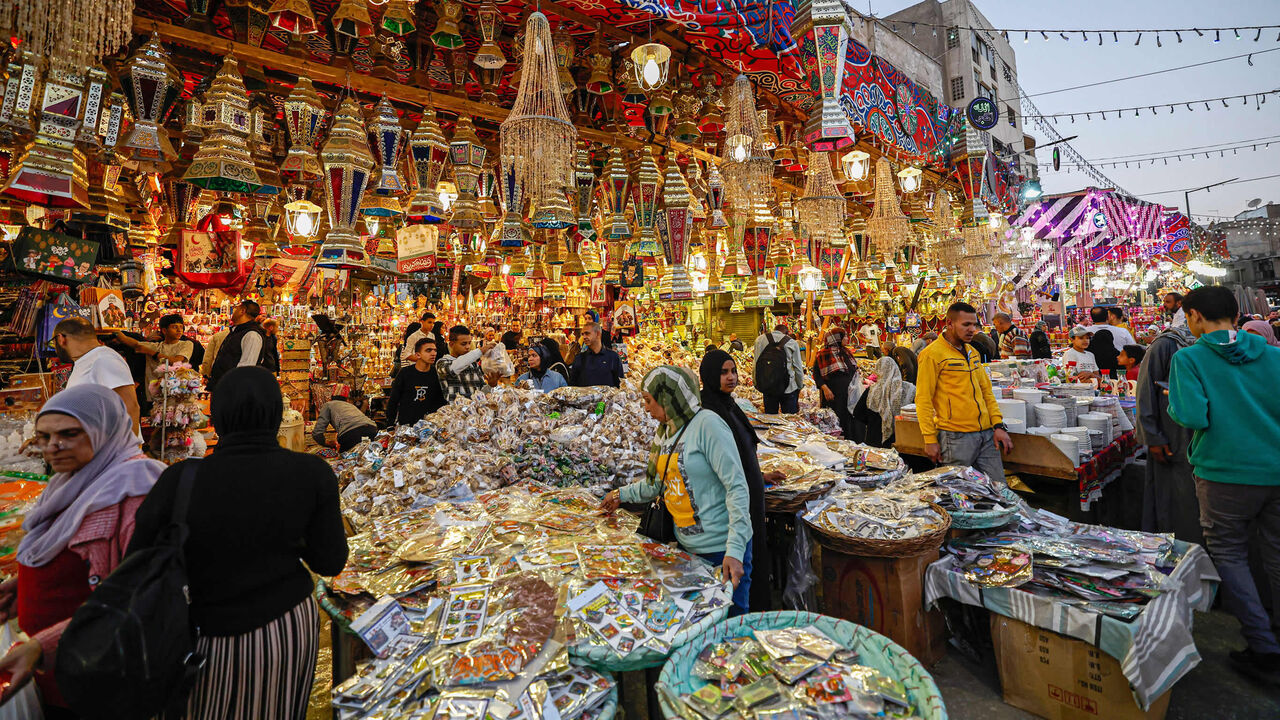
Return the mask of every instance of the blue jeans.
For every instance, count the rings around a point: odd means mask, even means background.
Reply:
[[[937,434],[942,456],[942,464],[949,465],[971,466],[984,473],[989,478],[996,481],[1003,481],[1005,477],[1003,469],[1001,452],[994,442],[994,429],[987,429],[974,432],[959,432],[939,430]]]
[[[749,612],[749,602],[752,566],[752,543],[748,542],[742,559],[743,575],[733,593],[732,598],[733,606],[730,610],[729,617],[734,617]],[[722,565],[725,556],[724,552],[699,554],[698,556],[718,567]]]
[[[1200,507],[1200,521],[1204,531],[1206,548],[1216,567],[1221,578],[1224,605],[1241,623],[1241,631],[1252,651],[1259,653],[1280,653],[1280,645],[1272,628],[1271,620],[1261,602],[1255,581],[1248,564],[1250,524],[1257,523],[1262,557],[1275,602],[1275,592],[1280,591],[1280,487],[1272,486],[1219,483],[1196,477],[1195,481]]]

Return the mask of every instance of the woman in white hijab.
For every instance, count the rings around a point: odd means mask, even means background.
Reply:
[[[120,563],[134,530],[135,512],[166,466],[141,454],[125,404],[113,390],[99,385],[78,385],[59,392],[42,407],[35,424],[35,443],[55,473],[24,521],[25,535],[17,548],[18,577],[0,584],[0,621],[17,616],[20,628],[32,638],[13,647],[0,661],[0,672],[12,673],[12,682],[0,695],[2,704],[35,676],[47,719],[69,717],[51,671],[59,638],[71,616],[102,580]]]
[[[915,386],[903,379],[901,371],[896,361],[892,357],[886,356],[880,358],[876,366],[877,381],[865,392],[865,407],[868,412],[860,419],[866,423],[866,443],[878,447],[887,447],[892,444],[894,433],[894,419],[904,405],[913,403],[915,395]]]

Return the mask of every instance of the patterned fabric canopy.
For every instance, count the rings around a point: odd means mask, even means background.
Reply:
[[[1015,227],[1030,227],[1036,239],[1050,239],[1062,241],[1063,246],[1083,244],[1094,246],[1106,241],[1116,241],[1133,239],[1156,240],[1165,238],[1165,207],[1121,195],[1113,191],[1091,188],[1079,193],[1048,198],[1032,204],[1011,224]]]

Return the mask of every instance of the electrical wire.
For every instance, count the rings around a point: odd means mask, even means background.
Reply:
[[[1280,177],[1280,173],[1275,174],[1234,180],[1228,182],[1222,183],[1223,186],[1276,178]],[[1191,187],[1143,193],[1136,195],[1139,197],[1185,192],[1201,189],[1201,187]]]
[[[1143,156],[1183,153],[1200,150],[1212,149],[1210,151],[1216,151],[1220,146],[1229,145],[1246,145],[1254,143],[1266,143],[1280,140],[1280,135],[1273,135],[1263,137],[1239,140],[1225,141],[1218,143],[1174,149],[1136,153],[1126,155],[1101,157],[1091,159],[1095,161],[1105,161],[1131,159]]]
[[[1133,112],[1135,117],[1142,111],[1149,111],[1155,114],[1156,108],[1169,108],[1171,114],[1177,106],[1187,106],[1189,111],[1192,104],[1222,103],[1239,98],[1244,100],[1243,104],[1247,106],[1249,98],[1261,98],[1267,95],[1280,93],[1280,88],[1260,92],[1240,93],[1219,97],[1150,104],[1120,108],[1052,113],[1035,116],[1041,118],[1053,119],[1070,117],[1073,121],[1078,116],[1088,117],[1094,115],[1101,115],[1104,120],[1107,113],[1118,114],[1129,112]]]

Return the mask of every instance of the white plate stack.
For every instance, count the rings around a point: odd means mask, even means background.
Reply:
[[[1039,426],[1028,428],[1027,434],[1045,437],[1049,437],[1058,433],[1058,429]]]
[[[1092,431],[1100,431],[1103,445],[1109,445],[1113,440],[1112,424],[1113,420],[1112,416],[1104,412],[1089,412],[1079,415],[1079,420],[1081,424],[1087,427]]]
[[[1117,398],[1112,396],[1101,396],[1094,399],[1091,405],[1091,410],[1095,412],[1105,412],[1113,418],[1113,426],[1116,431],[1113,436],[1132,430],[1133,426],[1121,407]]]
[[[1058,429],[1068,426],[1066,410],[1060,405],[1049,403],[1041,403],[1034,406],[1037,426],[1049,428]]]
[[[1077,439],[1080,456],[1082,458],[1086,457],[1092,453],[1092,442],[1090,438],[1090,428],[1083,426],[1075,426],[1062,429],[1061,433],[1076,437]]]
[[[1027,434],[1027,425],[1025,419],[1011,418],[1006,417],[1004,420],[1008,432],[1012,434]]]
[[[1004,422],[1008,424],[1013,421],[1020,421],[1025,426],[1027,419],[1027,405],[1023,400],[1017,399],[997,399],[997,403],[1000,409]]]
[[[1014,388],[1011,392],[1012,397],[1024,401],[1029,407],[1042,402],[1046,394],[1044,391],[1034,388]]]
[[[1056,433],[1049,437],[1050,441],[1072,462],[1074,466],[1078,467],[1080,463],[1078,439],[1072,435]]]
[[[1065,413],[1066,421],[1065,426],[1070,427],[1078,424],[1077,417],[1077,404],[1074,396],[1050,396],[1043,402],[1061,406]]]

